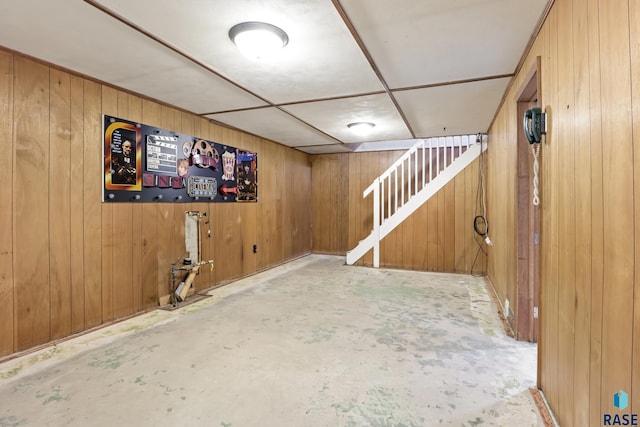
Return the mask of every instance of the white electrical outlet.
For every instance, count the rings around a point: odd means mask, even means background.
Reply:
[[[509,317],[509,310],[510,304],[508,298],[505,299],[504,308],[504,317],[507,318]]]

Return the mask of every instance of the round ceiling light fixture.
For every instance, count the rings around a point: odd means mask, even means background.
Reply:
[[[372,131],[375,126],[375,124],[370,122],[356,122],[348,124],[348,128],[355,134],[359,136],[364,136],[368,135]]]
[[[244,54],[251,58],[260,59],[270,56],[287,45],[289,39],[286,33],[280,28],[270,24],[261,22],[244,22],[234,25],[229,31],[229,37]]]

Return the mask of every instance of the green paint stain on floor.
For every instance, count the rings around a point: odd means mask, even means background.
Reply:
[[[48,395],[48,396],[42,403],[44,404],[42,405],[47,405],[50,403],[54,403],[62,401],[65,401],[70,399],[68,395],[66,396],[61,395],[61,390],[60,388],[56,388],[52,390],[52,394]],[[47,396],[47,394],[42,394],[36,396],[39,398],[46,396]]]
[[[6,372],[0,374],[0,378],[2,379],[6,379],[11,378],[17,375],[23,368],[22,364]]]
[[[336,330],[323,328],[322,328],[312,330],[312,337],[304,341],[305,344],[320,343],[318,342],[328,341],[332,339]]]
[[[484,329],[483,327],[483,332],[485,335],[494,337],[497,335],[494,329],[485,327]]]
[[[48,351],[47,351],[29,360],[30,363],[34,363],[38,362],[42,360],[48,360],[52,358],[53,356],[58,354],[62,352],[62,350],[56,346],[55,346]]]
[[[106,369],[116,369],[120,367],[125,358],[125,354],[117,354],[115,349],[110,349],[103,354],[107,357],[103,358],[98,358],[93,361],[89,363],[89,366]]]
[[[13,416],[9,416],[7,417],[0,417],[0,427],[16,427],[24,425],[27,425],[27,420],[25,419],[18,419],[17,417]]]

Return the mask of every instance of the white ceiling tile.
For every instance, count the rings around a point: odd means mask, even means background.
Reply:
[[[382,140],[411,138],[411,135],[404,122],[388,95],[384,94],[364,96],[282,106],[289,112],[316,127],[323,130],[344,143],[358,142],[365,140]],[[364,138],[353,134],[347,125],[354,122],[371,122],[375,124],[371,134]]]
[[[160,99],[172,105],[200,114],[216,111],[220,111],[267,106],[265,102],[196,65],[178,57],[169,57],[166,61],[153,67],[153,72],[138,73],[119,79],[114,77],[112,81],[119,86],[128,88],[142,94]]]
[[[501,78],[460,84],[443,86],[407,91],[401,91],[393,93],[418,137],[473,134],[486,132],[511,78]]]
[[[292,147],[329,144],[335,144],[339,142],[310,127],[276,108],[272,107],[259,109],[207,115],[205,116],[214,120],[276,142]]]
[[[390,88],[399,88],[513,73],[523,51],[548,0],[455,0],[398,0],[391,2],[363,0],[341,0],[342,4],[381,71]]]

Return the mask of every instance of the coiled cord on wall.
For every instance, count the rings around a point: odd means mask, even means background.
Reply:
[[[533,197],[532,202],[534,206],[538,206],[540,202],[539,193],[539,162],[540,144],[532,144],[532,151],[534,160],[533,163]]]
[[[486,218],[486,207],[484,181],[484,153],[482,149],[483,139],[483,135],[478,133],[476,141],[480,143],[480,151],[478,171],[478,186],[476,196],[476,214],[473,225],[475,233],[474,238],[478,245],[478,249],[475,256],[472,264],[470,273],[471,275],[482,276],[486,274],[486,271],[474,274],[474,269],[481,251],[486,256],[488,255],[483,246],[485,237],[487,237],[489,227]]]

